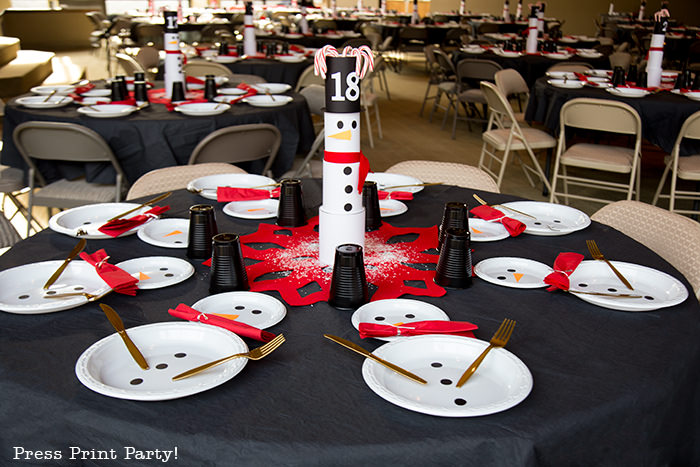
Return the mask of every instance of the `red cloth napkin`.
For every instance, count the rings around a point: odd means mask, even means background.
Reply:
[[[181,303],[174,309],[167,310],[172,316],[191,321],[195,321],[223,328],[243,337],[247,337],[264,342],[268,342],[277,336],[276,335],[241,322],[236,321],[218,316],[203,313],[186,305]]]
[[[162,213],[170,209],[170,206],[156,206],[142,214],[140,214],[127,219],[120,218],[106,223],[97,229],[100,232],[115,238],[127,231],[141,225],[151,218],[159,216]]]
[[[558,289],[565,290],[569,290],[570,284],[569,277],[583,260],[584,256],[578,253],[569,252],[567,253],[560,253],[555,260],[553,268],[555,271],[544,278],[544,282],[551,286],[546,290],[553,291]]]
[[[132,296],[136,295],[138,279],[129,274],[125,271],[107,262],[109,257],[104,249],[101,249],[92,254],[84,252],[80,253],[79,257],[94,266],[98,274],[115,292]]]
[[[305,52],[305,49],[303,47],[291,44],[290,43],[289,50],[292,51],[303,53]]]
[[[166,109],[170,112],[174,111],[175,107],[179,106],[178,105],[194,103],[205,103],[209,102],[209,101],[203,98],[198,98],[196,99],[191,99],[173,104],[174,103],[170,102],[165,103]]]
[[[238,102],[247,97],[253,96],[257,94],[258,92],[256,89],[245,83],[240,83],[237,87],[238,89],[242,89],[246,91],[246,94],[240,96],[232,99],[227,102],[230,104],[234,104]]]
[[[404,200],[413,200],[413,192],[398,191],[386,192],[388,191],[378,190],[378,198],[381,200],[387,199]]]
[[[131,97],[127,98],[127,99],[119,101],[113,101],[109,102],[109,104],[114,105],[114,104],[121,105],[127,105],[136,106],[136,102],[135,98]]]
[[[79,86],[75,88],[74,93],[79,95],[88,91],[92,90],[95,86],[94,84],[90,83],[87,84],[83,86]]]
[[[225,187],[217,187],[217,201],[221,202],[242,201],[248,201],[261,200],[279,197],[280,191],[279,186],[271,190],[247,188]]]
[[[525,224],[515,219],[505,216],[502,212],[487,205],[480,205],[482,206],[477,206],[471,209],[470,212],[477,217],[487,220],[494,220],[504,225],[509,234],[514,237],[520,235],[526,228]]]
[[[186,83],[195,84],[205,84],[205,81],[201,79],[191,76],[186,76]]]
[[[478,326],[468,322],[431,320],[427,321],[410,322],[398,326],[361,322],[358,327],[361,338],[373,337],[410,336],[429,334],[446,334],[463,336],[468,337],[474,337],[473,330],[478,329]]]

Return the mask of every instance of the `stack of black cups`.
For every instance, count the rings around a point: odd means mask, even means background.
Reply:
[[[218,293],[241,290],[249,290],[249,285],[240,243],[239,235],[231,233],[222,233],[212,237],[212,255],[210,285],[210,293],[214,294]]]
[[[372,181],[365,181],[363,186],[362,197],[363,205],[365,209],[365,230],[369,232],[370,231],[378,230],[382,224],[378,195],[378,190],[376,182]]]
[[[301,180],[297,179],[286,179],[281,181],[279,204],[277,216],[277,225],[287,227],[298,227],[306,224],[306,217],[302,194],[301,184]]]
[[[213,102],[217,94],[217,90],[215,80],[215,76],[212,74],[207,74],[205,78],[204,98],[210,102]]]
[[[438,247],[440,248],[443,244],[447,229],[452,228],[465,229],[468,233],[469,229],[468,216],[468,204],[461,202],[449,202],[445,204],[439,235]]]
[[[121,101],[125,100],[128,96],[128,92],[125,92],[126,84],[123,76],[117,76],[112,79],[110,86],[111,86],[111,101],[114,102]]]
[[[189,258],[199,260],[206,260],[212,257],[212,239],[218,232],[213,206],[209,205],[199,204],[190,207],[189,214],[189,225],[187,255]]]
[[[137,105],[141,105],[148,102],[147,87],[145,79],[145,73],[141,72],[134,72],[134,97]]]
[[[452,288],[465,288],[470,286],[472,282],[472,262],[470,242],[470,234],[467,229],[455,228],[447,228],[441,248],[434,281],[439,285]]]

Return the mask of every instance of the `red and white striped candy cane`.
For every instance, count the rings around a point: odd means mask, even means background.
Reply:
[[[339,56],[337,49],[330,45],[325,45],[315,53],[314,60],[314,71],[315,75],[319,76],[325,79],[327,70],[326,59],[327,56],[335,57]]]

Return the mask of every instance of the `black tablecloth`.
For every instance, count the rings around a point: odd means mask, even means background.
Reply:
[[[558,63],[577,62],[589,63],[595,68],[609,68],[609,62],[608,58],[604,56],[596,59],[586,59],[578,56],[574,56],[568,60],[565,61],[553,59],[540,55],[525,55],[520,57],[512,58],[502,57],[489,51],[479,54],[472,54],[462,51],[457,51],[453,53],[452,57],[455,64],[460,60],[465,58],[490,60],[500,64],[504,68],[510,68],[514,69],[520,73],[530,87],[532,87],[537,79],[544,76],[547,70],[552,66]]]
[[[488,340],[505,316],[518,322],[508,346],[531,370],[535,387],[522,403],[505,412],[474,418],[441,418],[408,411],[379,398],[362,382],[362,358],[322,338],[323,332],[342,336],[373,350],[382,343],[373,339],[360,340],[350,321],[351,312],[335,310],[325,303],[304,307],[288,307],[288,316],[269,331],[285,334],[287,342],[264,360],[249,363],[237,377],[221,386],[190,397],[164,402],[137,402],[104,397],[82,386],[74,375],[74,364],[84,349],[114,332],[95,302],[64,312],[36,315],[0,314],[0,415],[4,430],[0,455],[4,464],[11,463],[15,445],[28,450],[61,451],[65,459],[40,465],[134,465],[123,458],[125,445],[142,450],[178,450],[178,458],[168,465],[463,465],[486,466],[523,465],[596,465],[623,466],[696,465],[700,462],[700,386],[697,373],[700,362],[700,308],[694,297],[673,308],[643,313],[627,313],[596,307],[566,293],[500,287],[475,278],[472,288],[448,291],[443,298],[418,298],[441,307],[451,319],[471,321],[480,327],[476,337]],[[611,228],[595,223],[584,231],[561,237],[522,236],[497,242],[473,244],[475,261],[494,256],[521,256],[551,264],[559,251],[586,253],[585,239],[596,239],[609,257],[659,269],[682,279],[681,275],[653,252]],[[140,291],[135,298],[111,293],[102,300],[120,312],[126,327],[174,320],[166,311],[181,302],[191,304],[208,295],[209,271],[195,262],[196,276],[169,288]],[[471,201],[472,190],[433,185],[409,200],[409,213],[386,220],[396,226],[429,226],[439,223],[445,201]],[[64,258],[76,239],[45,230],[0,256],[0,270],[35,261]],[[133,237],[110,240],[88,240],[87,252],[105,247],[114,263],[140,256],[167,255],[185,258],[185,251],[155,248]],[[70,446],[99,450],[115,449],[116,460],[67,462]],[[189,206],[203,199],[180,190],[168,200],[172,207],[167,217],[186,217]],[[220,231],[251,233],[258,223],[223,216],[220,204],[216,209]],[[307,208],[319,205],[320,181],[303,181]],[[511,200],[511,196],[479,193],[489,202]]]
[[[229,64],[224,64],[234,73],[247,74],[251,74],[263,77],[267,82],[274,83],[287,83],[294,87],[297,83],[300,75],[308,66],[313,64],[313,57],[297,63],[285,63],[270,59],[251,59],[243,60]]]
[[[531,91],[525,117],[529,121],[535,121],[541,123],[554,133],[558,132],[561,107],[570,99],[581,97],[618,100],[626,103],[633,107],[639,114],[642,122],[642,135],[645,139],[661,148],[670,155],[682,125],[688,116],[700,110],[700,103],[667,91],[639,98],[619,98],[602,89],[587,87],[576,89],[564,89],[555,87],[547,83],[547,78],[540,78],[535,84]],[[686,139],[681,146],[681,155],[695,154],[700,153],[700,144]]]
[[[164,104],[154,104],[127,117],[105,119],[83,116],[77,112],[75,104],[55,109],[37,110],[24,108],[11,100],[6,107],[3,128],[2,164],[25,169],[25,164],[12,139],[12,131],[21,123],[34,120],[78,123],[95,131],[103,137],[112,150],[126,174],[128,180],[132,183],[142,175],[154,169],[170,166],[187,164],[192,151],[203,138],[217,129],[234,125],[258,123],[269,123],[275,125],[282,133],[282,142],[272,169],[277,178],[291,169],[295,155],[309,150],[314,138],[314,130],[307,104],[302,95],[294,95],[294,100],[283,107],[260,108],[238,103],[221,115],[206,117],[190,117],[177,112],[168,112]],[[43,175],[50,181],[66,176],[73,177],[84,171],[89,181],[109,183],[114,181],[114,172],[111,166],[89,164],[86,169],[81,167],[77,173],[74,166],[60,166],[63,170],[57,172],[57,163],[40,161],[39,168]]]

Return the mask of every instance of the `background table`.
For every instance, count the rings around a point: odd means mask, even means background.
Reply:
[[[505,316],[518,322],[507,348],[529,366],[535,385],[527,400],[507,411],[477,418],[440,418],[409,411],[386,402],[366,387],[361,375],[362,358],[322,338],[323,332],[345,337],[373,351],[382,342],[372,339],[361,340],[350,322],[351,312],[335,310],[323,302],[309,307],[288,307],[288,316],[269,331],[285,334],[287,342],[271,355],[258,362],[249,362],[240,374],[222,386],[194,396],[166,402],[138,402],[108,398],[83,387],[74,375],[74,364],[85,349],[114,331],[96,303],[57,313],[38,315],[0,314],[0,419],[4,427],[0,455],[5,463],[13,453],[12,446],[68,452],[68,446],[123,452],[123,445],[144,449],[178,449],[178,465],[463,465],[486,466],[521,465],[697,465],[700,460],[700,403],[697,370],[700,363],[700,307],[693,296],[677,307],[646,313],[625,313],[597,307],[566,293],[504,288],[476,279],[471,289],[449,290],[443,298],[420,298],[441,307],[452,320],[468,320],[480,326],[476,337],[488,340]],[[595,239],[609,257],[659,269],[683,280],[681,275],[653,252],[611,228],[595,223],[584,231],[561,237],[522,236],[497,242],[473,244],[475,261],[494,256],[521,256],[551,264],[561,250],[586,253],[585,239]],[[144,324],[175,320],[166,311],[181,302],[191,304],[208,295],[209,271],[195,261],[196,276],[169,288],[139,291],[136,297],[111,294],[101,300],[118,310],[127,328]],[[406,214],[388,220],[392,225],[425,227],[439,223],[445,201],[471,201],[472,190],[436,185],[417,194]],[[62,259],[77,240],[45,230],[0,256],[0,270],[38,260]],[[114,263],[141,256],[168,255],[185,258],[185,251],[155,248],[134,237],[88,241],[87,252],[105,247]],[[220,231],[253,233],[258,222],[228,218],[217,204],[216,213]],[[187,217],[188,207],[204,199],[180,190],[168,200],[172,208],[167,217]],[[321,197],[320,180],[304,180],[303,189],[309,214],[315,213]],[[479,192],[489,202],[507,201],[513,197]],[[113,460],[108,465],[130,465],[126,460]]]
[[[663,149],[666,153],[670,154],[683,122],[692,114],[700,110],[700,102],[665,91],[639,98],[622,98],[614,96],[605,90],[585,86],[579,89],[563,89],[547,84],[547,77],[538,79],[531,91],[525,115],[526,120],[540,122],[552,132],[557,133],[559,129],[561,107],[569,100],[580,97],[618,100],[630,105],[639,113],[642,123],[642,137]],[[691,140],[686,140],[681,147],[681,155],[695,154],[700,153],[700,144]]]
[[[217,116],[203,117],[186,116],[178,112],[168,112],[164,104],[154,104],[127,117],[106,119],[84,116],[78,113],[75,104],[55,109],[28,109],[17,104],[14,99],[6,105],[3,129],[3,139],[2,164],[25,169],[25,164],[12,140],[12,133],[19,123],[34,120],[67,122],[81,124],[95,131],[103,137],[114,153],[131,183],[147,172],[162,167],[187,164],[192,151],[203,138],[215,130],[228,126],[257,123],[268,123],[277,127],[282,135],[282,142],[272,169],[277,178],[291,169],[295,155],[308,151],[314,139],[314,130],[307,104],[302,95],[294,94],[294,100],[282,107],[260,108],[241,103],[234,104],[231,109]],[[88,165],[85,174],[90,182],[114,183],[114,172],[110,165]],[[39,169],[49,181],[66,176],[76,176],[75,170],[63,166],[64,172],[57,171],[57,164],[40,160]]]

